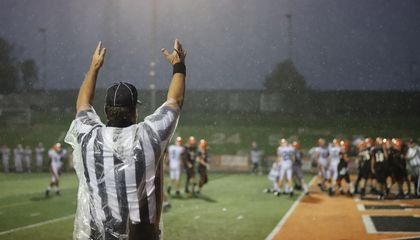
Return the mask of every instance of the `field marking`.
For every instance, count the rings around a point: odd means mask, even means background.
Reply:
[[[366,210],[364,204],[357,204],[357,207],[359,211],[365,211]]]
[[[6,231],[0,232],[0,236],[5,235],[11,233],[17,232],[23,230],[24,230],[41,226],[65,220],[72,218],[76,215],[73,214],[62,217],[53,219],[38,223],[25,226],[12,229]]]
[[[306,193],[302,192],[299,197],[294,203],[291,207],[272,231],[267,237],[265,240],[272,240],[275,236],[281,229],[289,217],[297,207],[301,200],[305,195],[305,194]],[[317,176],[314,176],[311,180],[309,184],[308,188],[313,185],[313,184],[317,178]]]
[[[0,209],[6,208],[13,207],[17,206],[30,204],[32,202],[20,202],[22,203],[17,203],[4,205],[0,206]]]
[[[366,230],[369,234],[374,234],[378,233],[375,226],[374,225],[372,220],[370,216],[368,215],[362,215],[362,219],[365,226]]]
[[[406,237],[402,237],[394,238],[384,239],[387,240],[401,240],[412,239],[416,239],[420,238],[420,235],[416,236]]]

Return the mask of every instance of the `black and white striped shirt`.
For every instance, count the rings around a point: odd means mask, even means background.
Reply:
[[[126,239],[128,231],[128,222],[135,223],[155,224],[160,204],[157,197],[159,186],[161,180],[156,177],[161,161],[162,154],[176,127],[179,114],[179,110],[164,104],[151,115],[145,118],[144,122],[123,128],[107,127],[103,124],[93,108],[89,107],[78,113],[69,130],[66,137],[66,142],[73,146],[74,150],[73,156],[76,172],[79,178],[78,208],[76,213],[74,239]]]

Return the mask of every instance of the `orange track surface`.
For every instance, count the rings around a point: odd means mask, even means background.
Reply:
[[[386,200],[378,201],[361,201],[357,202],[353,198],[344,196],[329,197],[326,193],[321,192],[312,185],[310,195],[303,197],[301,201],[294,210],[276,235],[272,238],[278,240],[280,239],[285,240],[294,239],[298,240],[307,239],[320,239],[324,240],[329,239],[388,239],[404,237],[420,236],[420,234],[391,234],[387,233],[369,234],[366,229],[362,219],[362,215],[420,215],[420,209],[416,209],[411,211],[399,210],[372,210],[358,211],[357,204],[373,204],[377,205],[381,204],[392,205],[406,204],[420,206],[420,201],[407,200],[407,201]]]

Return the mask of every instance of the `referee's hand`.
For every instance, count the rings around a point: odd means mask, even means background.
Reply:
[[[106,48],[103,48],[101,42],[99,42],[96,48],[92,57],[92,61],[91,66],[94,70],[99,70],[102,66],[104,62],[106,52]]]
[[[174,51],[171,53],[170,53],[164,48],[161,49],[162,52],[166,59],[173,65],[177,63],[183,63],[185,60],[186,55],[186,51],[183,48],[179,40],[177,38],[174,43]]]

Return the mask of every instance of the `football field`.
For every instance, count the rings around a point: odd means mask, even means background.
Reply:
[[[220,234],[223,233],[223,239],[265,239],[297,198],[298,192],[293,199],[286,196],[276,197],[262,192],[264,188],[269,187],[269,183],[265,175],[260,176],[245,174],[228,174],[214,173],[209,176],[209,184],[205,186],[201,197],[170,197],[171,208],[164,215],[164,239],[222,239]],[[61,196],[53,195],[47,198],[44,195],[44,191],[49,181],[50,175],[46,173],[18,174],[0,174],[0,189],[2,189],[0,196],[0,239],[72,239],[74,215],[76,207],[77,189],[78,184],[76,175],[71,173],[64,174],[61,179]]]

